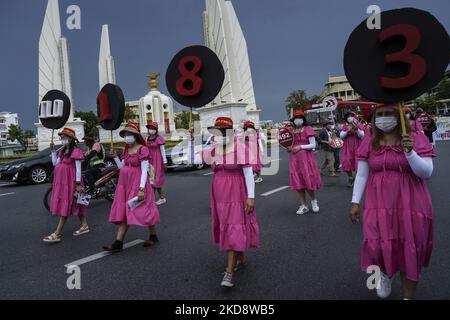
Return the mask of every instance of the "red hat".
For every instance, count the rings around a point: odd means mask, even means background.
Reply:
[[[148,122],[146,126],[148,128],[146,129],[155,128],[157,131],[159,127],[157,122],[151,121],[153,122]]]
[[[305,116],[304,111],[300,109],[296,109],[295,111],[294,109],[293,115],[291,119],[292,120],[298,117],[302,117],[305,118]]]
[[[76,139],[76,134],[74,130],[69,128],[65,128],[60,132],[58,134],[59,136],[63,136],[61,135],[67,136],[73,139],[77,142],[79,142],[77,138]]]
[[[122,138],[126,132],[131,133],[137,137],[137,139],[140,143],[140,144],[144,145],[146,144],[144,139],[141,134],[140,131],[138,124],[134,122],[130,121],[129,121],[123,130],[120,131],[119,134]]]
[[[245,121],[243,125],[243,127],[244,129],[251,128],[255,129],[255,124],[251,121]]]
[[[218,117],[215,121],[215,122],[214,126],[208,127],[208,130],[215,129],[233,129],[233,122],[231,118],[227,117]]]
[[[404,112],[407,113],[411,113],[412,111],[413,110],[409,107],[403,107]]]

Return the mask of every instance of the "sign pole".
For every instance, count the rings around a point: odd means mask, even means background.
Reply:
[[[56,130],[52,129],[52,136],[51,140],[52,146],[54,143],[54,131]]]
[[[110,144],[111,144],[110,149],[113,150],[114,150],[113,134],[113,133],[112,129],[110,132],[110,141],[111,139]]]

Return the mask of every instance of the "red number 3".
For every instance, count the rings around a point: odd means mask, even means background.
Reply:
[[[419,46],[421,37],[419,29],[413,25],[405,24],[397,24],[382,31],[379,36],[379,39],[381,43],[390,38],[397,35],[403,36],[406,40],[406,44],[402,51],[385,55],[385,63],[400,62],[409,64],[409,71],[406,76],[397,78],[381,77],[381,86],[385,88],[394,89],[402,89],[410,87],[416,84],[424,78],[427,66],[423,57],[413,53]]]
[[[203,87],[203,80],[198,75],[202,67],[202,62],[200,58],[196,56],[186,56],[179,61],[178,70],[182,76],[176,81],[176,92],[182,96],[193,96],[198,95]],[[193,68],[190,70],[187,69],[187,63],[193,63]],[[192,83],[192,88],[187,88],[185,84]]]

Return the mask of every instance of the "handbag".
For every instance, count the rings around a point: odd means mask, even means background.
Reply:
[[[343,147],[344,141],[335,135],[334,134],[330,142],[330,147],[333,149],[339,149]]]

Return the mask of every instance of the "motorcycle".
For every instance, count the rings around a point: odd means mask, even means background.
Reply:
[[[92,192],[88,187],[85,188],[85,192],[91,195],[91,200],[96,200],[105,199],[111,202],[114,200],[115,190],[117,185],[119,173],[119,169],[114,166],[109,167],[101,168],[100,176],[95,183],[95,188]],[[50,212],[50,205],[52,190],[51,186],[47,191],[44,196],[43,202],[46,209]],[[83,180],[85,175],[83,171],[82,173]]]

